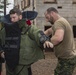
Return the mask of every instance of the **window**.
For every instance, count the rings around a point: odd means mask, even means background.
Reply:
[[[44,3],[57,3],[57,1],[55,0],[44,0]]]
[[[76,0],[72,0],[72,3],[75,4],[76,4]]]
[[[30,6],[30,0],[24,0],[24,8],[26,8]]]
[[[73,25],[73,30],[74,38],[76,38],[76,25]]]
[[[24,1],[21,1],[21,8],[23,11],[24,7]]]
[[[17,5],[14,6],[14,7],[19,9],[20,8],[19,4]]]

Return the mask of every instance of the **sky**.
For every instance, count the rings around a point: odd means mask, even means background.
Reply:
[[[8,4],[9,3],[11,4],[7,5],[6,12],[6,14],[8,14],[10,10],[14,7],[14,0],[8,0]]]

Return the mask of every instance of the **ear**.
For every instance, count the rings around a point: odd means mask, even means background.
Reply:
[[[51,16],[54,16],[55,14],[55,12],[51,11]]]

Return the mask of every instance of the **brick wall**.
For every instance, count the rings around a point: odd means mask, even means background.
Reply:
[[[50,3],[52,4],[48,3],[50,4],[44,4],[44,0],[36,0],[36,7],[35,5],[36,9],[34,10],[38,11],[38,14],[36,24],[38,27],[44,30],[44,25],[50,25],[50,24],[45,22],[44,14],[45,10],[49,7],[54,7],[58,9],[60,15],[66,18],[71,24],[72,25],[76,25],[76,4],[74,4],[73,5],[72,0],[57,0],[57,3]]]
[[[73,4],[72,0],[56,0],[56,3],[44,3],[44,0],[35,0],[30,0],[30,7],[27,8],[23,11],[29,10],[33,10],[33,1],[34,1],[34,8],[35,6],[34,11],[35,9],[38,13],[38,15],[35,21],[35,23],[40,29],[44,30],[44,27],[48,25],[52,25],[51,24],[46,22],[45,20],[44,13],[46,9],[50,7],[54,7],[57,8],[58,12],[59,10],[59,14],[68,20],[72,26],[75,25],[76,25],[76,4]],[[15,4],[19,3],[19,5],[21,5],[20,1],[21,3],[21,0],[17,0],[16,2],[15,0]],[[18,2],[17,3],[17,1],[18,1]]]

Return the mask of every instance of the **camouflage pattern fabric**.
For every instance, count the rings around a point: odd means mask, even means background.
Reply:
[[[55,71],[54,75],[72,75],[73,71],[76,66],[76,57],[69,59],[64,59],[58,58],[58,63],[56,68]]]

